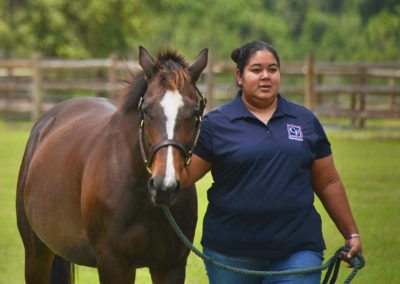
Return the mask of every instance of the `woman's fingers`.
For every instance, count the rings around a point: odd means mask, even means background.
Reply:
[[[349,259],[351,258],[358,253],[362,253],[362,249],[361,240],[359,237],[354,237],[346,241],[345,245],[351,249],[349,250],[351,251],[347,252],[342,251],[340,254],[340,258],[349,264],[346,265],[346,267],[350,268],[354,267],[349,263]]]

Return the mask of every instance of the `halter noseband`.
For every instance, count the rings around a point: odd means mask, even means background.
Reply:
[[[141,153],[144,163],[146,170],[152,175],[151,165],[155,154],[160,148],[168,146],[173,146],[179,149],[183,154],[185,158],[185,166],[189,165],[191,161],[191,157],[199,136],[203,114],[206,104],[206,100],[197,87],[196,88],[196,92],[200,99],[199,106],[199,114],[197,118],[196,129],[195,136],[191,147],[188,151],[183,144],[176,140],[168,139],[162,140],[151,148],[150,153],[149,159],[147,159],[146,153],[144,148],[143,139],[144,118],[143,105],[143,96],[141,97],[138,105],[138,109],[141,113],[141,118],[139,126],[139,142]]]

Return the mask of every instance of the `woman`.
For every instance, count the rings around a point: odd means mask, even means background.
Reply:
[[[209,203],[204,219],[202,243],[205,254],[224,264],[253,270],[278,271],[302,269],[322,265],[324,245],[322,234],[320,217],[313,205],[315,192],[345,239],[345,244],[351,248],[349,253],[341,255],[342,259],[347,260],[357,253],[362,251],[360,237],[347,200],[343,186],[334,165],[330,144],[319,121],[308,109],[288,101],[279,94],[280,76],[280,64],[278,55],[273,47],[264,42],[255,41],[234,50],[231,57],[237,63],[236,76],[240,90],[233,101],[211,112],[204,117],[200,136],[191,163],[182,173],[182,182],[184,186],[191,185],[211,170],[214,182],[208,192]],[[320,283],[321,273],[280,277],[253,277],[227,272],[205,263],[210,283]]]

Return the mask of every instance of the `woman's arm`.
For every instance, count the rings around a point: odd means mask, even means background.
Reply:
[[[205,160],[194,154],[193,155],[191,159],[191,163],[186,167],[184,167],[182,171],[180,176],[181,182],[182,187],[184,188],[192,186],[197,181],[202,177],[209,171],[211,170],[212,164],[209,162]]]
[[[314,190],[317,195],[344,238],[348,237],[352,234],[358,234],[358,230],[350,208],[344,188],[339,176],[334,165],[333,157],[330,154],[329,156],[315,160],[312,165],[311,168],[312,179]],[[360,237],[352,237],[346,241],[346,246],[350,247],[350,252],[346,255],[344,252],[341,257],[346,261],[357,253],[362,253],[362,247]]]

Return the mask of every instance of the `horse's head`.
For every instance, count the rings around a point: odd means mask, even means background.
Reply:
[[[154,61],[144,48],[139,47],[139,62],[143,69],[147,78],[147,89],[139,104],[142,117],[139,133],[139,141],[146,168],[151,175],[148,186],[153,204],[160,206],[168,206],[173,204],[181,188],[180,183],[180,174],[182,170],[190,161],[191,152],[197,139],[202,115],[205,103],[195,84],[207,63],[208,50],[204,49],[191,66],[187,65],[181,56],[172,51],[159,52],[157,61]]]

